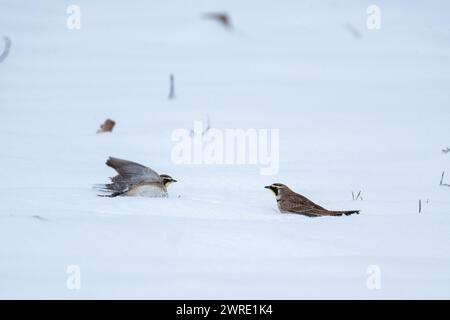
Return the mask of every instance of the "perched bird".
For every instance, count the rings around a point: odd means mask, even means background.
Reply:
[[[177,181],[168,175],[164,174],[160,175],[153,170],[140,164],[126,160],[110,157],[105,164],[116,170],[118,174],[115,177],[111,178],[112,183],[96,186],[99,190],[111,193],[107,195],[99,195],[108,197],[125,196],[163,197],[168,197],[167,187],[172,183]]]
[[[112,132],[113,129],[116,123],[112,120],[110,119],[106,119],[104,123],[100,126],[100,128],[97,132],[97,133]]]
[[[338,216],[355,214],[359,214],[359,210],[343,211],[331,211],[324,208],[314,203],[305,197],[301,195],[296,193],[286,186],[285,184],[275,183],[269,186],[264,187],[274,192],[277,201],[278,207],[281,213],[292,213],[304,215],[309,217],[332,216]]]

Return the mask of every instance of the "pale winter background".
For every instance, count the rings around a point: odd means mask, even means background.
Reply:
[[[450,184],[450,155],[440,151],[450,145],[450,6],[447,1],[374,1],[381,9],[381,30],[366,29],[368,1],[280,1],[258,0],[188,1],[182,0],[121,2],[113,5],[110,1],[0,1],[0,36],[10,36],[12,44],[8,57],[0,64],[0,298],[370,298],[450,298],[450,187],[439,186],[442,171],[447,171]],[[172,164],[170,135],[175,128],[192,128],[194,120],[203,120],[209,115],[214,128],[280,128],[280,170],[276,176],[260,176],[258,166],[189,166]],[[115,173],[103,163],[111,155],[140,162],[180,180],[170,188],[169,199],[127,198],[99,198],[92,185],[105,182]],[[330,209],[362,209],[360,216],[315,219],[278,213],[273,195],[262,186],[279,181]],[[66,29],[67,7],[74,3],[81,7],[81,30]],[[232,31],[202,17],[204,12],[228,11],[233,25]],[[68,290],[66,268],[73,264],[81,269],[81,290]],[[380,267],[381,289],[369,291],[367,268],[372,265]],[[112,134],[96,135],[99,126],[108,116],[118,122]],[[169,76],[175,73],[177,100],[168,102]],[[352,192],[361,192],[363,200],[352,201]],[[418,202],[422,199],[422,214],[418,212]]]

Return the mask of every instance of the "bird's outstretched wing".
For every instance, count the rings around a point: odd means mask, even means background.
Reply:
[[[126,182],[131,183],[136,183],[144,181],[149,182],[161,182],[162,180],[160,176],[153,170],[140,164],[126,160],[112,157],[107,160],[106,165],[116,170],[120,178],[114,176],[113,180]]]

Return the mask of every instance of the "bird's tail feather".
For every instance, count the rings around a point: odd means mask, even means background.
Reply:
[[[101,192],[106,192],[106,193],[114,191],[115,190],[112,190],[110,186],[107,184],[97,184],[93,186],[93,190],[94,189]]]
[[[112,188],[111,184],[97,184],[93,186],[94,189],[100,192],[107,193],[105,194],[99,194],[96,196],[103,197],[116,197],[124,194],[129,190],[124,190],[118,191]]]
[[[347,211],[333,211],[334,214],[339,216],[346,215],[346,216],[354,214],[359,214],[360,212],[360,210],[351,210]]]

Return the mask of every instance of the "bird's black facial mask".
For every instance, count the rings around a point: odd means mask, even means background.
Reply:
[[[273,186],[265,186],[265,188],[271,190],[275,195],[276,197],[278,194],[278,188],[277,188]]]
[[[177,182],[177,180],[170,178],[164,178],[163,181],[164,186],[168,187],[171,183],[176,182]]]

